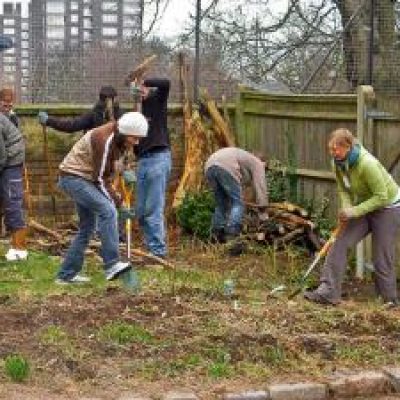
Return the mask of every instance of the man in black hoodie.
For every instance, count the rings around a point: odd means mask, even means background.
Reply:
[[[171,169],[171,156],[169,134],[167,127],[167,103],[171,82],[167,79],[146,79],[132,88],[133,94],[140,93],[141,101],[141,110],[149,123],[149,129],[147,137],[143,138],[135,148],[135,153],[137,157],[137,184],[136,189],[137,215],[139,224],[143,232],[145,245],[150,252],[156,256],[165,257],[167,253],[164,214],[166,191]]]
[[[50,127],[63,132],[73,133],[80,131],[88,131],[94,128],[102,125],[112,119],[117,120],[121,117],[123,113],[120,108],[117,99],[117,91],[111,86],[103,86],[99,93],[99,100],[90,111],[78,117],[70,119],[58,118],[50,117],[46,112],[42,111],[39,112],[38,117],[40,124]],[[107,106],[107,101],[110,99],[112,103],[112,111],[113,115],[110,115],[111,113]]]

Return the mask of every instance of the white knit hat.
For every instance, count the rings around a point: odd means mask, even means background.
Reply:
[[[127,112],[121,116],[118,120],[118,129],[119,133],[124,135],[133,136],[143,137],[147,136],[148,127],[148,123],[146,118],[142,114],[138,112]]]

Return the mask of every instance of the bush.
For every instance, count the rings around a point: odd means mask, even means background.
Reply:
[[[210,235],[211,223],[215,205],[213,194],[209,191],[204,191],[197,193],[187,193],[177,211],[177,219],[178,223],[186,233],[193,235],[203,240],[208,239]]]
[[[7,376],[11,378],[15,382],[21,382],[27,379],[29,375],[30,369],[28,361],[22,356],[18,355],[9,355],[5,360],[5,372]]]

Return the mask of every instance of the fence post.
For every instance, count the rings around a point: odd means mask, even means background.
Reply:
[[[373,87],[368,85],[362,85],[357,88],[357,138],[362,146],[367,135],[368,125],[368,117],[367,113],[368,109],[375,97]],[[362,279],[364,275],[365,263],[365,241],[361,241],[356,248],[356,277]]]
[[[244,143],[246,136],[244,120],[244,108],[243,93],[245,89],[243,85],[238,85],[238,92],[236,98],[235,122],[234,127],[235,125],[235,130],[237,142],[237,147],[245,147],[245,143]]]

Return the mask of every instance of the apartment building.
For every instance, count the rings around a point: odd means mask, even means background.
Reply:
[[[11,2],[4,2],[0,17],[0,33],[5,34],[12,38],[14,43],[14,47],[2,53],[0,61],[0,80],[1,86],[5,86],[14,88],[17,98],[25,96],[28,92],[29,66],[29,59],[30,55],[29,48],[29,18],[22,16],[22,10],[21,3]]]
[[[50,76],[57,80],[58,63],[62,63],[63,58],[59,56],[73,53],[78,56],[84,53],[87,48],[95,43],[105,46],[117,46],[119,42],[141,35],[142,30],[143,12],[143,0],[30,0],[26,15],[22,12],[21,1],[13,1],[5,2],[0,17],[0,32],[12,36],[16,47],[0,54],[0,61],[1,85],[14,86],[18,99],[25,101],[39,101],[48,99],[48,95],[52,86],[45,88]]]

